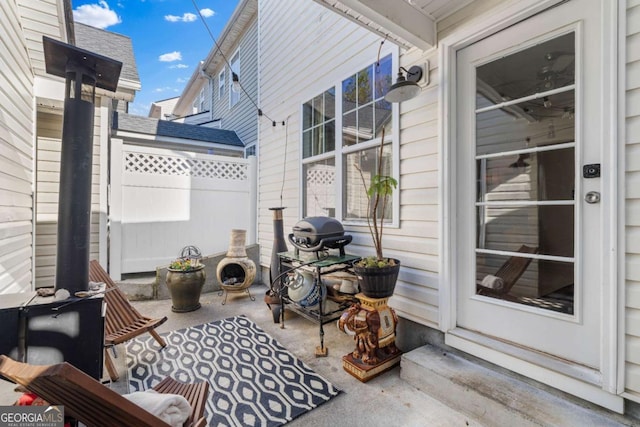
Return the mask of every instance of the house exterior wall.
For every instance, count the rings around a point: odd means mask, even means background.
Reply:
[[[630,398],[640,403],[640,1],[630,0],[627,2],[626,19],[626,36],[624,40],[626,44],[625,95],[626,112],[625,123],[626,138],[624,158],[626,159],[625,182],[626,216],[625,267],[626,271],[625,284],[626,289],[625,296],[626,305],[625,318],[626,331],[625,368],[625,390]]]
[[[33,87],[34,77],[28,54],[27,42],[22,31],[18,2],[11,0],[0,2],[0,198],[0,264],[2,268],[0,275],[0,294],[30,290],[32,281],[33,191],[34,102]]]
[[[266,267],[269,263],[273,239],[271,207],[284,206],[284,229],[287,234],[302,215],[300,192],[301,180],[300,148],[301,144],[301,105],[366,66],[375,62],[382,39],[373,33],[312,2],[262,0],[259,5],[260,21],[261,106],[265,113],[278,122],[275,128],[265,121],[260,121],[259,241],[261,248],[261,263]],[[436,328],[438,324],[438,182],[437,87],[429,86],[420,97],[401,106],[399,159],[400,189],[399,227],[386,227],[384,241],[385,255],[400,259],[403,266],[391,303],[401,316]],[[346,231],[354,237],[348,252],[366,255],[374,253],[367,227],[345,225]],[[417,50],[400,59],[400,63],[424,61]],[[284,49],[279,40],[288,40]]]
[[[10,0],[9,3],[17,3],[20,16],[21,16],[20,23],[23,30],[16,33],[22,33],[26,41],[26,46],[31,62],[31,66],[36,75],[42,76],[46,76],[42,39],[42,35],[68,43],[65,31],[61,26],[61,21],[58,17],[63,15],[63,2],[59,0]]]
[[[258,116],[256,107],[244,92],[240,92],[240,98],[238,103],[230,108],[229,93],[232,82],[231,72],[227,64],[222,61],[222,66],[211,73],[211,88],[206,97],[213,102],[211,118],[215,120],[220,120],[220,125],[222,129],[234,130],[246,146],[257,141]],[[237,50],[240,56],[240,74],[239,79],[242,86],[254,102],[258,103],[258,20],[256,16],[234,47],[224,54],[230,60]],[[218,90],[219,76],[223,66],[225,70],[225,94],[220,98]]]
[[[36,208],[35,277],[34,284],[36,288],[52,286],[54,282],[56,267],[58,207],[60,163],[62,140],[62,114],[38,112],[37,135]],[[100,223],[100,162],[101,156],[100,139],[101,116],[104,112],[101,106],[101,98],[96,98],[96,106],[94,116],[94,139],[92,170],[92,189],[90,239],[90,259],[99,259]]]
[[[380,40],[362,33],[345,19],[326,14],[307,2],[298,5],[288,1],[260,0],[261,72],[261,108],[277,120],[287,119],[287,126],[274,128],[262,121],[260,129],[259,196],[259,240],[261,248],[261,264],[266,268],[269,264],[273,239],[270,207],[285,206],[284,215],[285,234],[300,218],[300,104],[328,87],[342,71],[349,64],[365,56],[362,51],[377,45]],[[406,68],[429,61],[431,82],[418,97],[400,104],[400,229],[386,229],[385,244],[389,254],[402,260],[403,266],[400,279],[390,303],[400,315],[423,325],[439,328],[438,288],[447,284],[438,284],[439,253],[439,148],[438,49],[425,53],[417,49],[401,51],[400,64]],[[625,192],[624,201],[625,237],[624,341],[623,369],[625,397],[640,402],[640,0],[620,2],[627,9],[620,14],[626,33],[623,38],[626,65],[623,103],[626,107],[624,152],[618,154],[625,159]],[[439,39],[453,33],[479,13],[492,9],[501,9],[504,5],[496,0],[479,0],[439,22]],[[354,235],[354,242],[349,247],[349,252],[364,250],[369,239],[361,228],[347,227],[348,232]],[[289,40],[284,50],[277,42],[283,39]],[[296,77],[306,73],[306,79]]]

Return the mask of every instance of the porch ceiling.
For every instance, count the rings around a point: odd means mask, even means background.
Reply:
[[[405,0],[399,1],[377,0],[313,0],[318,3],[379,34],[406,48],[414,46],[424,50],[428,50],[437,44],[436,23],[475,0]]]

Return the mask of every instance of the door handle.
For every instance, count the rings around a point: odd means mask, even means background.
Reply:
[[[587,203],[591,204],[595,204],[600,202],[600,193],[596,191],[590,191],[586,193],[584,198]]]

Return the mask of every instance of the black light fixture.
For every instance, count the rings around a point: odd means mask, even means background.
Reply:
[[[519,154],[515,162],[510,164],[509,167],[512,168],[524,168],[529,166],[531,165],[524,160],[529,158],[529,154],[523,153],[525,154]]]
[[[90,245],[92,166],[95,88],[100,88],[112,92],[116,91],[122,66],[122,62],[43,36],[43,44],[46,73],[65,78],[65,94],[60,165],[60,178],[55,289],[68,289],[72,296],[75,292],[88,290],[88,277]]]
[[[232,72],[232,90],[237,93],[240,93],[241,89],[238,75],[234,72]]]
[[[400,67],[397,77],[396,83],[390,87],[384,98],[387,102],[396,103],[402,102],[413,98],[420,93],[421,89],[417,82],[421,80],[423,75],[422,67],[414,65],[408,70],[403,67]],[[407,77],[403,76],[402,70],[406,73]]]

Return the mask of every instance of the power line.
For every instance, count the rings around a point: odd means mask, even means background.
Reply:
[[[192,3],[202,22],[215,45],[217,50],[220,54],[223,59],[230,70],[232,75],[232,85],[235,84],[239,87],[249,100],[255,107],[257,111],[259,116],[263,116],[272,122],[272,126],[276,127],[276,121],[272,119],[265,113],[263,111],[253,99],[242,85],[240,81],[239,76],[234,72],[228,59],[225,55],[217,41],[213,35],[196,2],[196,0],[192,0]],[[281,124],[285,125],[284,120]]]

